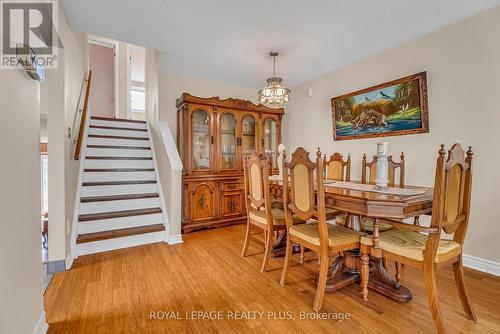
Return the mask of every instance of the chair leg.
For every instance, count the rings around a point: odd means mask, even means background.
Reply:
[[[304,246],[300,245],[300,259],[299,263],[302,264],[304,263],[304,254],[305,250]]]
[[[320,266],[316,293],[313,306],[313,310],[317,312],[321,309],[325,291],[327,278],[329,263],[328,258],[328,254],[323,254],[325,255],[320,255],[321,261]]]
[[[460,256],[460,260],[454,263],[453,264],[453,268],[456,286],[457,286],[459,296],[461,300],[464,311],[469,319],[477,323],[477,318],[471,304],[467,294],[464,282],[464,278],[462,258]]]
[[[397,262],[395,262],[395,276],[397,283],[400,283],[401,277],[401,273],[403,265],[401,263]]]
[[[438,334],[442,334],[445,333],[443,320],[439,304],[437,289],[436,272],[436,267],[434,263],[428,265],[424,260],[424,272],[425,286],[428,304],[433,318],[434,324],[437,330]]]
[[[247,223],[246,234],[244,243],[243,248],[241,255],[241,257],[245,257],[247,252],[250,241],[251,231],[251,226],[250,222],[247,221]]]
[[[361,248],[361,283],[363,300],[368,302],[368,291],[369,271],[369,256],[368,254],[369,250],[366,246],[362,245]]]
[[[261,268],[261,272],[265,272],[265,268],[271,255],[273,239],[274,233],[270,231],[265,230],[265,246],[264,257]]]
[[[288,235],[286,242],[285,258],[281,277],[280,284],[281,286],[285,286],[291,259],[292,253],[292,241],[291,241],[289,236]]]

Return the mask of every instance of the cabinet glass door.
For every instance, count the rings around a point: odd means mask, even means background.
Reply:
[[[192,167],[193,170],[210,170],[210,147],[211,143],[210,132],[210,119],[209,112],[205,110],[197,110],[192,113],[192,150],[193,154],[192,159],[193,166]]]
[[[220,156],[220,169],[222,170],[235,169],[237,161],[236,156],[236,123],[235,116],[229,113],[225,113],[221,118],[220,123],[220,133],[219,148],[221,153]]]
[[[248,115],[243,118],[242,122],[241,137],[241,144],[243,156],[249,156],[252,152],[256,150],[256,121],[254,117]]]
[[[263,149],[265,154],[272,157],[272,168],[277,168],[277,132],[276,121],[268,117],[264,122],[264,142],[263,140],[264,145]]]

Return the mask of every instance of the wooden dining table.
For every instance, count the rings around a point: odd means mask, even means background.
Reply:
[[[359,182],[347,182],[325,181],[325,201],[326,207],[338,210],[347,213],[345,227],[358,231],[362,230],[361,221],[362,217],[379,221],[384,219],[402,220],[432,213],[433,188],[412,186],[406,185],[402,187],[396,186],[385,191],[376,190],[373,184],[363,185]],[[344,287],[354,283],[359,283],[360,277],[360,255],[359,250],[345,252],[334,259],[329,268],[326,291],[330,292]],[[411,291],[399,283],[389,273],[385,267],[382,259],[370,258],[370,273],[369,288],[379,292],[399,302],[408,302],[412,299]],[[283,198],[283,191],[282,180],[270,180],[270,194],[276,199]],[[286,240],[286,234],[280,241]]]

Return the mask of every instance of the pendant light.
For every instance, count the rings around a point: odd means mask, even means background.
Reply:
[[[279,105],[285,103],[289,101],[289,94],[291,93],[290,89],[289,89],[282,85],[282,78],[276,76],[276,58],[280,53],[277,51],[271,51],[269,55],[273,57],[273,77],[267,78],[267,86],[258,91],[258,98],[259,102],[264,104],[271,105]]]

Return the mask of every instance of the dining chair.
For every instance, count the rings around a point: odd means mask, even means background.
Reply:
[[[468,225],[470,210],[472,174],[472,158],[473,154],[471,146],[466,153],[459,144],[454,144],[448,152],[448,157],[442,144],[437,158],[431,223],[429,227],[416,226],[399,222],[393,222],[394,229],[379,235],[377,220],[375,224],[375,230],[372,237],[366,236],[361,238],[362,269],[361,274],[363,297],[367,301],[369,273],[368,267],[369,255],[379,258],[383,258],[400,262],[423,270],[427,299],[432,315],[434,323],[438,333],[444,333],[444,324],[439,304],[436,280],[436,264],[452,263],[456,285],[461,302],[466,315],[470,320],[478,321],[466,292],[464,280],[462,253],[464,241]],[[454,235],[451,240],[441,238],[442,231],[447,235]]]
[[[319,260],[319,272],[316,293],[313,306],[314,311],[320,311],[322,304],[325,290],[328,271],[330,253],[334,254],[353,249],[359,248],[361,233],[342,227],[326,223],[324,183],[324,167],[319,148],[318,150],[315,163],[309,159],[309,154],[304,148],[300,147],[292,155],[291,161],[287,163],[285,154],[283,164],[283,183],[284,209],[286,225],[288,236],[286,245],[285,260],[280,283],[283,287],[285,285],[290,265],[292,253],[292,245],[295,243],[308,248],[318,254]],[[318,218],[315,222],[296,225],[292,215],[296,215],[300,219],[306,221],[314,216]]]
[[[344,160],[342,154],[336,152],[327,159],[326,153],[324,156],[323,160],[325,180],[332,181],[350,181],[351,163],[351,157],[349,153],[346,160]],[[335,219],[339,215],[345,214],[342,211],[330,208],[326,208],[326,216],[327,220]]]
[[[396,186],[395,179],[396,181],[396,169],[399,168],[399,182],[398,186],[403,188],[405,184],[405,156],[403,151],[400,156],[400,162],[394,162],[392,154],[388,159],[388,186],[392,187]],[[370,183],[375,183],[376,181],[377,155],[374,155],[371,162],[367,162],[366,154],[364,153],[362,163],[362,177],[361,181],[363,184]]]
[[[247,213],[247,221],[246,234],[241,257],[245,257],[251,240],[265,248],[264,257],[261,268],[261,272],[264,272],[271,254],[275,231],[284,231],[286,227],[285,219],[283,210],[272,205],[272,201],[269,189],[269,165],[266,157],[254,152],[245,158],[244,178],[245,180],[245,193]],[[254,237],[254,235],[264,233],[264,242]],[[293,217],[295,223],[302,222],[299,218]],[[252,233],[253,228],[257,228],[259,233]]]
[[[351,165],[351,156],[349,153],[346,160],[344,160],[342,154],[336,152],[327,159],[327,155],[325,154],[323,159],[325,168],[325,180],[344,181],[350,181]]]

